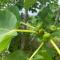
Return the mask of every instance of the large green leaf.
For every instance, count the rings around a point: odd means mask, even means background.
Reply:
[[[0,28],[4,28],[11,29],[16,28],[17,19],[16,18],[14,14],[6,9],[7,10],[0,11]]]
[[[24,6],[27,10],[28,9],[34,5],[34,2],[35,4],[37,0],[24,0]]]
[[[14,30],[10,31],[6,30],[1,30],[0,28],[0,52],[8,48],[9,44],[10,44],[11,40],[13,37],[14,36],[18,35],[17,34]]]
[[[27,58],[24,52],[19,50],[20,51],[15,51],[15,52],[7,56],[4,60],[27,60]]]
[[[19,20],[20,20],[20,16],[18,7],[13,5],[13,6],[10,5],[6,8],[9,9],[14,15],[15,13],[16,18]]]
[[[0,52],[6,49],[10,43],[11,40],[13,36],[16,36],[16,32],[12,29],[16,29],[17,20],[15,15],[6,9],[2,11],[0,11]]]
[[[10,5],[6,8],[10,11],[16,16],[18,24],[17,22],[17,27],[18,29],[21,19],[21,18],[18,7],[13,5],[13,6]]]

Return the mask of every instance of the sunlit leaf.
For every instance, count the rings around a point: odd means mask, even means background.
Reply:
[[[6,9],[7,10],[0,11],[0,52],[6,49],[10,43],[11,40],[13,36],[16,36],[16,32],[12,29],[15,29],[16,28],[17,20],[14,14],[9,11]],[[12,31],[11,32],[11,30],[12,30]]]

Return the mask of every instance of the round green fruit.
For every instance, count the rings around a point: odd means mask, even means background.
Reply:
[[[45,33],[43,36],[43,39],[49,39],[51,35],[50,33],[46,32]]]
[[[55,25],[52,25],[48,28],[52,31],[55,31],[57,29]]]

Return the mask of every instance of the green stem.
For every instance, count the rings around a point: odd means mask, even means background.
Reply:
[[[18,29],[14,31],[18,32],[22,32],[31,33],[29,32],[34,33],[36,32],[32,30],[23,30],[19,29],[21,30]]]
[[[25,30],[19,29],[15,29],[13,30],[12,30],[6,33],[7,35],[12,33],[13,32],[21,32],[32,33],[37,33],[35,31],[31,30]]]
[[[34,27],[28,23],[20,22],[22,24],[34,29],[36,27]]]
[[[28,60],[32,60],[32,59],[41,48],[44,44],[44,43],[43,41],[40,45],[32,55]]]
[[[58,53],[60,56],[60,50],[56,44],[55,44],[53,40],[50,40],[51,43]]]

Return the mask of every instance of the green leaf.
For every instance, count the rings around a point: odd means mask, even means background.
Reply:
[[[13,5],[13,6],[10,5],[6,8],[10,11],[16,16],[18,24],[17,22],[17,28],[18,28],[20,24],[21,18],[18,7]]]
[[[24,6],[27,10],[28,9],[34,5],[34,2],[35,4],[37,0],[24,0]]]
[[[20,51],[16,51],[6,57],[4,60],[27,60],[27,58],[24,52],[19,50]]]
[[[6,31],[4,30],[0,30],[1,34],[0,32],[0,52],[8,48],[12,38],[14,38],[12,37],[17,35],[18,34],[14,31],[10,31],[9,33],[6,29]],[[5,32],[5,33],[4,34],[4,32]]]
[[[6,8],[10,11],[16,16],[17,20],[20,20],[20,16],[18,7],[13,5],[13,6],[10,5]]]
[[[6,9],[7,10],[0,11],[0,52],[8,48],[8,44],[9,46],[11,39],[14,37],[12,36],[16,36],[18,34],[13,30],[16,29],[17,20],[15,15],[11,12]]]
[[[6,9],[2,11],[0,11],[0,28],[4,28],[11,29],[16,28],[17,19],[16,18],[14,14]]]
[[[33,60],[52,60],[52,58],[45,49],[43,49],[39,51],[36,55]]]
[[[49,45],[49,43],[45,45],[45,48],[50,55],[52,57],[56,56],[56,52],[57,53],[55,49]]]

